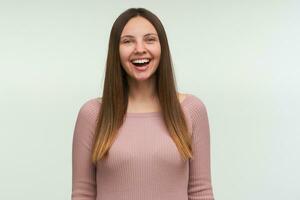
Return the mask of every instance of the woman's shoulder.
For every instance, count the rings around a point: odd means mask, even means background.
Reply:
[[[204,102],[201,98],[194,94],[188,93],[185,94],[185,98],[183,101],[183,106],[184,110],[186,110],[189,114],[192,120],[194,120],[200,116],[201,116],[205,115],[207,111],[206,106]]]
[[[181,103],[183,108],[189,112],[192,116],[196,114],[196,115],[200,113],[198,112],[204,113],[202,112],[206,112],[206,107],[204,102],[201,98],[194,94],[190,93],[178,93],[179,99],[179,100]],[[98,112],[102,102],[102,97],[94,97],[85,101],[80,108],[83,112],[96,113]]]
[[[201,108],[205,107],[204,101],[202,100],[203,99],[194,94],[190,93],[185,93],[184,95],[185,97],[183,99],[183,104],[184,102],[186,106],[187,105],[191,108]]]
[[[92,98],[90,98],[84,101],[81,105],[79,111],[80,114],[84,116],[91,117],[96,117],[99,111],[101,99],[102,98],[96,97]]]
[[[101,102],[102,98],[100,97],[92,97],[94,98],[90,98],[86,100],[82,103],[81,108],[88,108],[98,106]]]

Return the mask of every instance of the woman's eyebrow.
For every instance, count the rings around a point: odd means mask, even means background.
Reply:
[[[155,33],[148,33],[143,36],[146,36],[153,35],[157,36],[157,34]],[[134,36],[130,35],[123,35],[125,36],[121,36],[121,38],[125,37],[134,38]]]
[[[155,33],[149,33],[144,35],[145,36],[153,35],[157,36],[157,34]]]

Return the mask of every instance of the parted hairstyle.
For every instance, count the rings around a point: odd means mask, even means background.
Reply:
[[[166,33],[162,24],[157,16],[145,8],[131,8],[126,10],[117,17],[111,29],[109,41],[103,90],[101,101],[101,106],[97,118],[97,123],[93,140],[92,159],[94,165],[101,159],[104,159],[109,152],[109,150],[115,139],[119,129],[123,123],[123,120],[127,111],[129,86],[126,73],[121,64],[119,51],[120,39],[123,28],[131,18],[139,16],[143,17],[149,21],[156,29],[161,47],[161,54],[159,64],[154,74],[155,75],[156,91],[159,101],[164,122],[170,135],[183,159],[186,160],[192,157],[192,153],[191,136],[188,132],[187,123],[177,95],[175,76],[173,72],[173,66]]]

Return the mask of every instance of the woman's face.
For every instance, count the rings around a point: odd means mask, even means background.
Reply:
[[[142,81],[148,79],[156,70],[159,64],[161,52],[161,48],[157,32],[153,25],[146,19],[142,17],[138,16],[130,19],[125,26],[121,34],[119,49],[121,62],[123,69],[128,73],[129,77],[138,81]]]

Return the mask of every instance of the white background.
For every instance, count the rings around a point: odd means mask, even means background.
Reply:
[[[299,125],[300,103],[300,61],[299,57],[300,47],[300,1],[278,0],[224,1],[220,0],[200,1],[56,1],[6,1],[0,0],[0,95],[0,135],[0,199],[11,200],[24,199],[37,200],[70,199],[71,189],[71,150],[73,129],[79,108],[87,100],[101,95],[110,29],[117,16],[129,7],[144,7],[155,13],[162,21],[166,30],[172,55],[179,92],[195,94],[206,104],[209,117],[211,136],[211,161],[212,181],[215,198],[219,200],[265,200],[300,199],[299,187],[300,183],[300,130]]]

